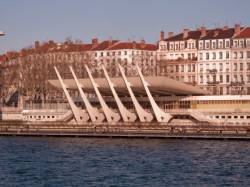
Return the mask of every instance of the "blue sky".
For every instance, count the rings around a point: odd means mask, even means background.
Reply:
[[[0,29],[6,33],[6,36],[0,38],[0,54],[10,50],[17,50],[32,45],[36,39],[42,42],[52,39],[59,42],[64,40],[70,36],[73,40],[79,39],[86,43],[90,42],[92,37],[97,37],[101,40],[105,39],[138,40],[144,39],[148,42],[152,43],[157,41],[159,37],[159,33],[162,29],[166,33],[170,31],[178,32],[185,28],[194,29],[202,25],[209,27],[217,27],[227,25],[232,26],[236,23],[240,23],[241,25],[250,26],[250,0],[0,0]]]

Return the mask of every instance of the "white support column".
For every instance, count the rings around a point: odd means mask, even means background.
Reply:
[[[138,65],[137,63],[136,65],[137,71],[139,75],[141,81],[148,97],[152,108],[154,113],[157,120],[157,122],[167,122],[173,117],[170,114],[166,113],[159,108],[159,107],[152,96],[150,91],[148,87],[148,83],[146,82]]]
[[[69,66],[70,70],[72,74],[78,89],[81,97],[85,105],[87,111],[92,122],[102,122],[104,119],[104,115],[98,111],[98,109],[93,107],[89,101],[87,97],[83,91],[83,87],[78,80],[74,71],[72,67],[73,66]]]
[[[75,119],[77,123],[77,124],[81,124],[83,122],[87,121],[89,119],[88,115],[84,115],[82,111],[76,106],[69,93],[66,87],[66,86],[63,81],[60,74],[55,66],[54,67],[54,68],[60,83],[62,87],[68,101],[73,114]]]
[[[90,71],[87,66],[86,64],[85,67],[87,71],[89,77],[92,85],[97,96],[103,110],[104,114],[106,118],[109,123],[114,123],[119,121],[120,120],[120,116],[119,114],[112,111],[108,106],[104,100],[102,96],[99,91],[97,83],[95,82]]]
[[[151,122],[153,119],[153,115],[150,113],[144,110],[139,103],[134,95],[133,91],[132,91],[130,82],[128,81],[126,77],[123,69],[119,63],[118,65],[119,69],[121,73],[123,80],[126,86],[133,103],[134,106],[137,114],[140,120],[140,122]]]
[[[131,112],[124,106],[119,97],[114,88],[115,86],[111,81],[107,72],[104,66],[102,65],[101,65],[104,72],[105,77],[107,81],[112,92],[114,98],[117,104],[120,114],[122,117],[124,122],[134,122],[136,119],[137,118],[135,114]]]

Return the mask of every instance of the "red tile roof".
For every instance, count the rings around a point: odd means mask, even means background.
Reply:
[[[250,38],[250,27],[248,27],[244,28],[237,36],[234,37],[237,38]]]
[[[90,50],[94,51],[99,51],[104,50],[112,46],[118,42],[120,41],[118,40],[106,40],[98,44],[96,44],[98,45]]]
[[[114,45],[108,48],[107,50],[114,50],[129,49],[143,50],[156,51],[158,49],[157,45],[144,43],[130,42],[119,42]]]

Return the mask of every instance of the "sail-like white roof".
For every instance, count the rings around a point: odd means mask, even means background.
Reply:
[[[177,81],[166,77],[160,76],[156,76],[152,77],[145,77],[145,80],[148,82],[150,91],[154,95],[207,95],[210,94],[206,91],[197,87],[180,82]],[[139,77],[128,77],[128,81],[131,83],[132,87],[131,87],[135,95],[144,95],[145,93],[143,86]],[[116,77],[118,78],[111,78],[111,80],[114,84],[115,86],[115,90],[119,93],[117,94],[127,95],[128,93],[126,86],[122,78],[120,77]],[[112,94],[106,79],[104,78],[95,78],[95,82],[99,85],[99,89],[102,94],[106,95],[110,95]],[[89,79],[79,79],[80,84],[81,83],[83,87],[83,91],[90,93],[94,92],[91,82]],[[65,79],[63,80],[69,90],[70,89],[77,89],[74,79]],[[61,87],[59,80],[49,80],[49,83],[58,88],[62,88]]]

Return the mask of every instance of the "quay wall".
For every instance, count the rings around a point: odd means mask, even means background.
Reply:
[[[250,125],[208,125],[202,124],[184,125],[180,124],[162,125],[158,123],[144,124],[137,123],[131,124],[126,124],[124,123],[112,125],[106,124],[105,123],[96,125],[92,124],[86,124],[80,125],[57,123],[49,123],[43,124],[39,123],[29,124],[21,121],[19,122],[13,121],[5,122],[1,121],[0,124],[0,136],[59,136],[66,137],[64,136],[77,137],[115,137],[138,138],[192,138],[225,139],[239,139],[250,140]]]

